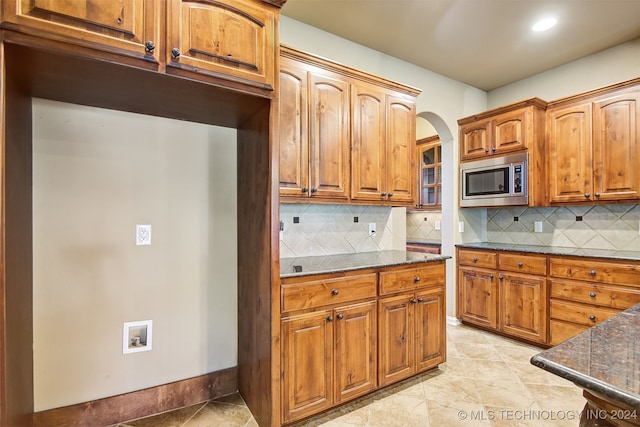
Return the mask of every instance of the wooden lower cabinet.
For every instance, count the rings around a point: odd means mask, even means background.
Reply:
[[[380,386],[388,385],[434,367],[445,361],[446,350],[445,345],[446,341],[445,300],[444,289],[436,288],[413,293],[404,294],[382,298],[378,301],[379,333],[378,347],[379,353],[379,367],[378,378]]]
[[[288,423],[322,411],[332,406],[365,394],[376,388],[376,301],[367,302],[285,318],[281,323],[283,383],[283,421]]]
[[[435,367],[446,360],[445,261],[441,260],[402,266],[383,267],[344,273],[333,273],[281,279],[281,420],[283,424],[290,424],[367,394],[382,387]]]
[[[458,290],[458,315],[463,322],[495,330],[514,337],[544,344],[547,339],[548,307],[547,300],[547,261],[545,256],[506,252],[467,250],[459,249]]]

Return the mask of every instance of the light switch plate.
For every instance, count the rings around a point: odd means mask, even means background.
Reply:
[[[541,233],[543,230],[543,222],[541,221],[534,221],[534,232],[539,233]]]
[[[441,221],[435,221],[434,225],[434,229],[437,231],[441,230]]]

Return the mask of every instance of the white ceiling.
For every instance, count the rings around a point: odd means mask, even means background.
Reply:
[[[488,91],[630,40],[640,37],[640,0],[287,0],[282,10],[283,15],[435,72],[484,90]],[[530,28],[536,20],[551,15],[557,16],[558,22],[556,26],[544,33],[533,33]]]

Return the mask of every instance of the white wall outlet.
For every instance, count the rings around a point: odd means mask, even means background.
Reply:
[[[539,233],[541,233],[543,230],[543,222],[541,221],[534,221],[534,232]]]
[[[142,225],[138,224],[136,227],[136,245],[151,245],[151,225]]]
[[[459,232],[462,233],[464,232],[465,224],[463,221],[459,221],[458,226]]]
[[[437,231],[441,230],[441,221],[435,221],[434,225],[434,229]]]
[[[368,228],[368,233],[369,237],[375,236],[376,234],[376,223],[369,223]]]
[[[146,351],[150,351],[152,348],[152,320],[147,320],[143,321],[125,322],[123,328],[123,354]]]

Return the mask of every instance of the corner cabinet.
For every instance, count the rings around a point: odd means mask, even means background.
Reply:
[[[414,188],[415,99],[420,91],[281,45],[280,98],[280,189],[281,201],[308,201],[329,202],[337,199],[344,203],[360,203],[410,206],[414,199]]]
[[[633,81],[561,100],[550,104],[547,112],[547,134],[548,143],[547,158],[549,178],[549,200],[551,204],[635,201],[640,199],[640,80]]]

